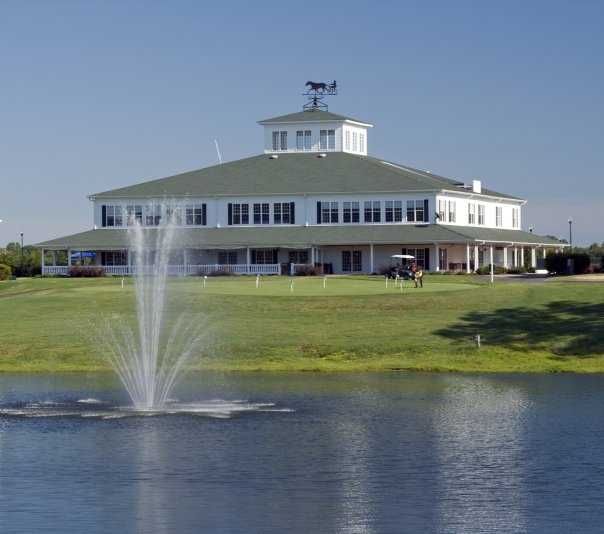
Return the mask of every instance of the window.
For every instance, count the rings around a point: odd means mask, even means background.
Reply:
[[[328,149],[331,150],[335,150],[335,130],[332,129],[327,131],[328,145]]]
[[[161,205],[145,205],[145,226],[157,226],[161,224]]]
[[[438,257],[439,265],[439,270],[444,271],[448,270],[448,253],[447,249],[443,248],[439,248],[439,259]]]
[[[481,204],[478,204],[478,224],[480,225],[484,225],[485,223],[485,205]]]
[[[513,228],[518,228],[519,226],[519,208],[512,208],[512,224]]]
[[[287,131],[272,131],[272,147],[274,151],[285,151],[288,149],[287,142]]]
[[[142,205],[128,205],[127,208],[127,224],[130,225],[137,223],[142,225]]]
[[[218,251],[218,265],[233,265],[237,264],[237,251]]]
[[[358,150],[358,134],[357,132],[353,132],[352,137],[353,149],[352,147],[353,152],[357,152]]]
[[[362,251],[358,250],[353,251],[342,251],[342,271],[347,272],[358,272],[362,271]]]
[[[371,222],[376,223],[381,222],[381,201],[364,201],[364,221],[371,223]]]
[[[305,130],[304,135],[304,150],[310,151],[312,148],[311,130]]]
[[[166,216],[168,222],[177,226],[182,226],[183,219],[182,216],[182,208],[177,206],[175,207],[166,207]]]
[[[357,201],[344,201],[343,204],[343,223],[360,223],[360,203]]]
[[[350,151],[351,147],[351,132],[348,130],[346,130],[345,135],[345,146],[346,150]]]
[[[308,250],[293,250],[289,252],[289,263],[300,264],[308,264]]]
[[[323,201],[318,203],[319,207],[319,219],[318,223],[338,223],[339,219],[339,207],[338,202],[327,202]]]
[[[498,206],[496,208],[496,226],[502,226],[502,207]]]
[[[427,265],[429,259],[426,254],[426,250],[430,250],[423,248],[402,248],[402,254],[406,255],[410,255],[414,257],[414,259],[407,259],[403,260],[403,264],[409,265],[415,262],[418,268],[420,268],[423,270],[427,270],[429,266]]]
[[[235,203],[229,205],[231,211],[229,224],[236,225],[245,225],[249,224],[249,204],[243,204]]]
[[[278,258],[276,249],[253,249],[251,252],[251,256],[252,264],[274,264],[278,263]]]
[[[407,202],[407,222],[426,222],[425,217],[427,214],[425,208],[428,200],[411,200]]]
[[[311,130],[300,130],[296,132],[296,149],[300,151],[305,150],[303,151],[308,151],[312,149],[311,140]]]
[[[119,250],[121,251],[101,251],[101,264],[104,266],[122,266],[127,265],[127,255],[126,251]]]
[[[444,200],[440,200],[439,198],[438,205],[438,218],[440,222],[446,222],[446,201]]]
[[[206,204],[196,204],[194,205],[187,205],[185,208],[185,222],[187,226],[199,226],[207,224],[206,217]]]
[[[295,224],[295,213],[294,215],[295,204],[292,202],[288,202],[284,203],[273,203],[273,224]]]
[[[253,206],[253,224],[257,225],[262,224],[270,224],[270,207],[269,203],[255,203]]]
[[[364,133],[360,133],[359,136],[359,151],[363,153],[364,151],[365,153],[365,135]]]
[[[122,215],[122,206],[115,206],[109,205],[107,206],[103,206],[103,226],[110,227],[117,227],[122,226],[123,222]]]
[[[468,206],[468,224],[475,224],[476,218],[476,204],[474,203],[469,203]]]
[[[456,221],[456,202],[454,201],[448,201],[448,221],[451,222],[455,223]]]
[[[403,222],[403,205],[402,201],[385,201],[385,222]]]

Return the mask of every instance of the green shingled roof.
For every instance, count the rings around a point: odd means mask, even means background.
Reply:
[[[320,158],[318,153],[300,153],[280,154],[276,160],[265,154],[255,156],[126,187],[95,194],[95,198],[123,198],[176,197],[239,196],[252,195],[256,196],[282,194],[287,195],[345,193],[380,193],[440,191],[444,189],[462,192],[468,192],[460,181],[452,180],[423,171],[371,157],[339,152],[334,152]],[[515,197],[483,189],[483,194],[519,200]]]
[[[325,245],[396,244],[404,245],[440,243],[459,244],[482,241],[507,243],[561,245],[557,240],[521,231],[460,227],[440,225],[394,225],[380,224],[372,225],[277,226],[261,228],[254,227],[204,228],[183,228],[178,231],[178,242],[180,246],[196,248],[275,247],[305,247]],[[105,249],[120,249],[128,247],[127,229],[98,229],[56,239],[37,244],[37,248],[60,249],[70,248],[86,250]],[[145,229],[149,232],[156,232],[158,229]]]
[[[367,125],[371,125],[370,123],[349,117],[322,110],[310,110],[294,113],[293,113],[259,121],[259,124],[296,123],[314,122],[323,121],[352,121]]]

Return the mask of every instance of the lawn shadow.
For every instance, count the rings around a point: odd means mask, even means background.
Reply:
[[[437,335],[458,341],[467,341],[480,333],[483,342],[489,346],[500,346],[521,351],[528,349],[551,351],[555,355],[566,357],[576,356],[587,357],[604,353],[604,303],[590,304],[573,301],[554,301],[542,307],[534,308],[523,307],[515,308],[503,308],[488,312],[471,312],[463,316],[459,322],[443,329],[436,331]]]

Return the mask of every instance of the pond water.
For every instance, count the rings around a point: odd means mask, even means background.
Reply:
[[[127,404],[126,398],[110,375],[0,376],[0,533],[195,532],[228,533],[335,533],[599,532],[603,531],[604,463],[604,376],[556,376],[408,374],[192,374],[174,393],[180,403],[209,402],[250,406],[254,409],[218,414],[195,413],[126,417],[82,417],[82,412],[122,413],[114,407]]]

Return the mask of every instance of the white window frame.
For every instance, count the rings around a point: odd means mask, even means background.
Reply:
[[[503,226],[503,208],[500,206],[496,206],[496,226],[499,227]]]

